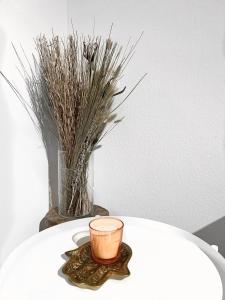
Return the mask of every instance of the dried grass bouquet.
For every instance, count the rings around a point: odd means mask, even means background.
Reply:
[[[137,43],[123,50],[121,46],[111,40],[110,36],[105,39],[98,37],[80,37],[75,31],[64,41],[58,36],[53,36],[49,39],[44,35],[39,36],[35,41],[37,54],[33,56],[33,61],[29,62],[25,56],[28,67],[24,65],[23,61],[15,48],[14,49],[20,62],[22,74],[29,94],[31,105],[27,103],[17,89],[10,83],[6,77],[2,74],[25,107],[41,134],[43,142],[46,148],[48,136],[47,132],[51,131],[57,136],[60,153],[59,202],[59,212],[65,216],[85,216],[91,212],[92,206],[87,187],[87,170],[91,153],[100,146],[99,143],[105,135],[111,131],[121,120],[117,118],[116,109],[123,103],[144,77],[144,75],[118,105],[113,105],[115,97],[125,91],[125,86],[122,90],[118,90],[117,86],[126,65],[132,56]],[[111,122],[111,127],[106,131],[106,126]]]

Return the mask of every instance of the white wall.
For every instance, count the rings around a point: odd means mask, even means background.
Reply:
[[[41,32],[50,32],[53,27],[55,33],[64,34],[69,26],[72,17],[75,29],[83,33],[92,33],[92,26],[95,17],[95,32],[107,36],[111,22],[114,22],[113,38],[125,45],[130,36],[135,40],[143,29],[145,32],[131,64],[127,69],[124,81],[129,89],[147,71],[149,76],[120,109],[119,114],[126,117],[122,124],[104,140],[104,147],[96,153],[95,166],[95,190],[96,202],[105,206],[114,214],[142,216],[166,222],[193,231],[225,215],[225,149],[224,145],[225,129],[225,62],[224,58],[225,2],[221,0],[145,0],[134,1],[104,0],[87,1],[57,0],[0,0],[0,68],[25,92],[20,79],[16,72],[14,55],[10,43],[22,44],[28,53],[33,50],[32,38]],[[0,150],[0,261],[13,248],[25,238],[38,230],[38,224],[48,208],[48,195],[47,164],[43,147],[28,117],[16,98],[6,84],[0,80],[0,96],[1,100],[0,119],[1,145]]]
[[[109,208],[113,214],[132,215],[156,219],[193,231],[225,215],[225,149],[224,145],[225,129],[225,53],[224,44],[225,22],[225,1],[219,0],[123,0],[98,0],[92,1],[82,0],[69,0],[69,19],[73,19],[74,27],[80,32],[91,34],[94,20],[96,33],[107,35],[111,22],[115,22],[112,37],[125,45],[131,35],[135,40],[144,29],[144,35],[136,50],[136,54],[127,70],[124,80],[130,88],[146,71],[150,74],[121,109],[119,114],[126,117],[124,121],[104,142],[104,146],[96,155],[96,200]]]
[[[0,83],[0,100],[1,104],[0,115],[0,188],[0,261],[18,244],[27,237],[38,231],[39,222],[46,212],[48,208],[48,184],[47,163],[44,150],[41,141],[24,109],[5,82],[1,78]],[[19,48],[21,43],[29,56],[34,48],[33,38],[40,33],[51,33],[52,28],[61,34],[65,34],[67,27],[67,15],[66,2],[58,0],[40,0],[36,1],[24,0],[17,1],[13,0],[0,0],[0,68],[17,86],[23,95],[26,95],[23,83],[16,69],[17,61],[12,49],[11,41]]]

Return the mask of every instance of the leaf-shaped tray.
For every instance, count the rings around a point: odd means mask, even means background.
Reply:
[[[130,272],[127,265],[132,255],[132,250],[127,244],[123,243],[121,245],[120,252],[120,258],[114,263],[107,265],[103,265],[96,262],[92,259],[90,242],[89,242],[74,250],[69,251],[65,253],[69,259],[63,267],[61,272],[66,275],[70,281],[77,286],[82,288],[97,289],[105,283],[109,278],[116,279],[122,279],[130,275]]]

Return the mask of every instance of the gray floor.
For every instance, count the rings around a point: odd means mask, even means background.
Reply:
[[[224,257],[225,257],[225,217],[222,218],[210,224],[194,233],[194,235],[195,235],[200,238],[206,242],[211,245],[218,245],[218,250],[220,254]]]

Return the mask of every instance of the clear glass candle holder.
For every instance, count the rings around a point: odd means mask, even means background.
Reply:
[[[119,219],[112,217],[101,217],[91,221],[89,224],[90,235],[91,247],[91,251],[93,259],[97,262],[103,264],[110,264],[115,262],[119,259],[120,255],[120,248],[122,240],[124,223]]]

